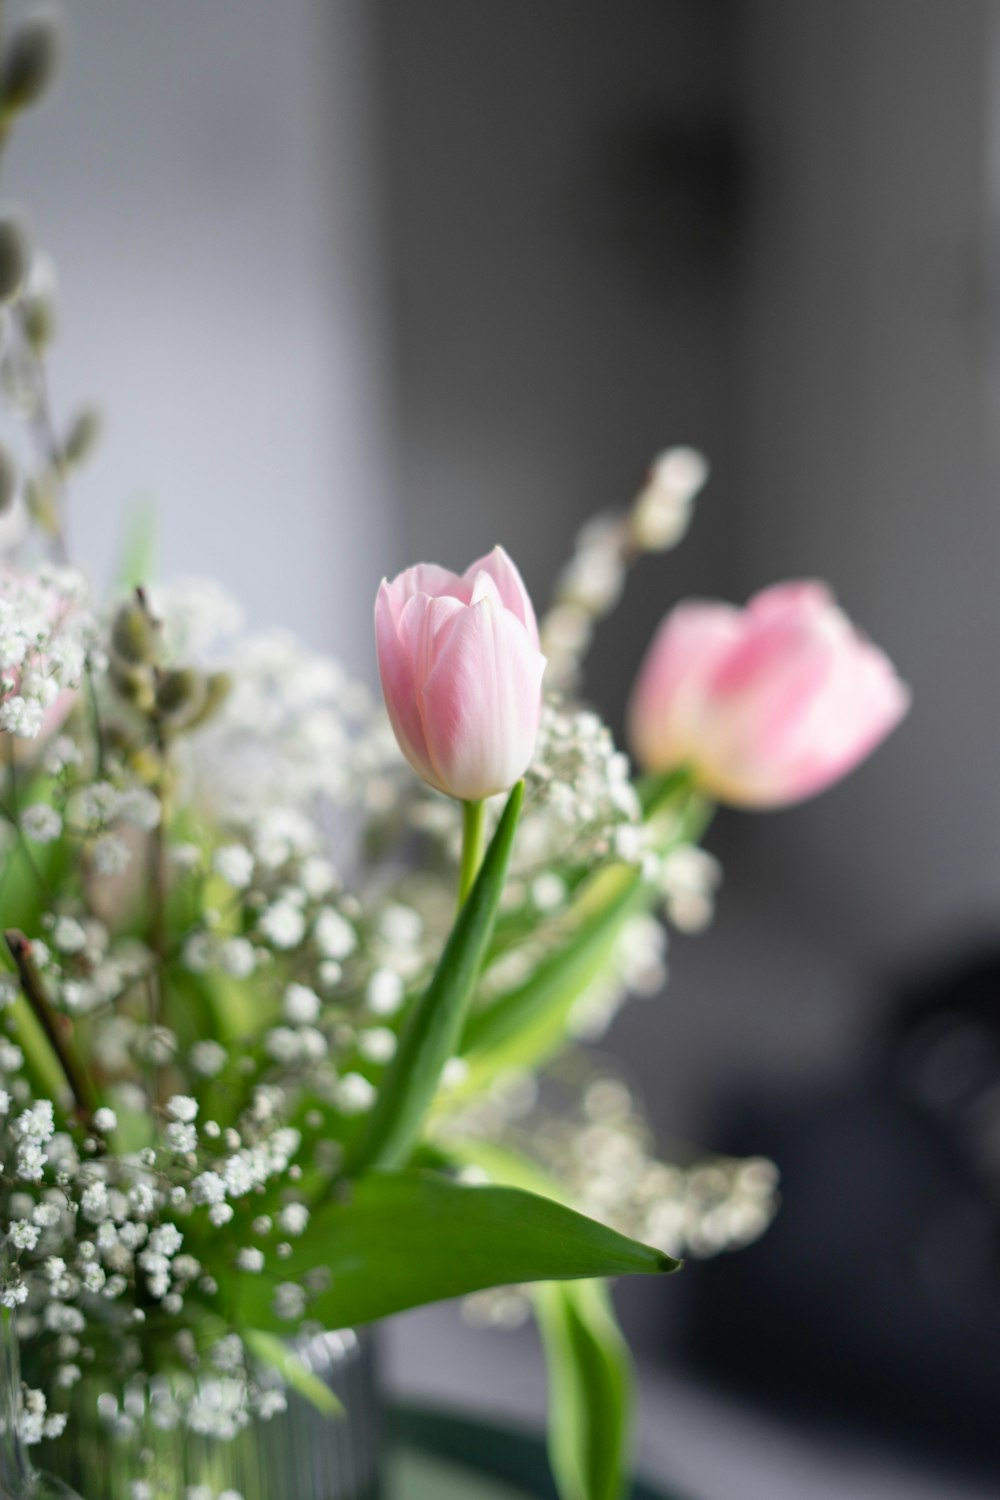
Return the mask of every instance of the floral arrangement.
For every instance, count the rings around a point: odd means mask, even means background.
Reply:
[[[326,1408],[332,1399],[296,1354],[310,1329],[356,1326],[441,1297],[468,1296],[469,1314],[502,1324],[533,1310],[552,1366],[552,1462],[564,1500],[614,1500],[627,1465],[628,1362],[602,1282],[619,1274],[671,1272],[682,1254],[710,1254],[756,1238],[774,1212],[776,1175],[767,1161],[660,1163],[629,1088],[580,1052],[629,995],[661,988],[666,921],[689,931],[707,925],[719,869],[700,844],[715,804],[775,808],[822,790],[867,755],[903,715],[908,698],[885,656],[860,638],[821,584],[781,584],[745,607],[684,603],[666,617],[637,676],[629,723],[640,777],[580,693],[583,659],[595,625],[618,601],[631,561],[679,541],[707,470],[690,449],[664,453],[629,511],[589,523],[540,623],[514,562],[498,547],[461,574],[422,564],[381,585],[374,612],[384,705],[333,662],[280,633],[246,635],[237,606],[213,583],[152,584],[135,557],[111,597],[96,599],[69,559],[64,494],[98,434],[89,410],[64,429],[51,414],[45,361],[54,326],[52,275],[12,216],[0,218],[4,446],[0,451],[0,914],[6,970],[0,982],[0,1301],[26,1366],[20,1435],[56,1456],[84,1422],[135,1452],[133,1496],[173,1495],[162,1475],[143,1471],[140,1418],[224,1440],[282,1408],[289,1385]],[[31,19],[9,37],[0,73],[3,134],[48,85],[58,40],[49,20]]]

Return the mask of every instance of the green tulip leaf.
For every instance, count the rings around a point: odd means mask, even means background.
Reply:
[[[564,1041],[567,1016],[576,1001],[606,968],[627,920],[650,905],[656,892],[633,866],[620,865],[600,871],[577,901],[574,927],[549,958],[544,959],[524,983],[506,992],[470,1016],[463,1033],[461,1050],[468,1062],[477,1090],[497,1071],[516,1066],[535,1066]]]
[[[549,1458],[561,1500],[620,1500],[625,1486],[630,1454],[633,1371],[628,1349],[616,1320],[605,1285],[597,1280],[568,1283],[551,1283],[535,1288],[532,1299],[544,1347],[549,1379]]]
[[[375,1172],[343,1187],[342,1195],[314,1208],[306,1234],[293,1241],[290,1256],[273,1261],[268,1273],[243,1273],[224,1293],[234,1297],[240,1325],[289,1335],[298,1321],[283,1318],[287,1300],[278,1287],[293,1282],[306,1291],[305,1316],[328,1328],[363,1324],[417,1306],[500,1285],[628,1274],[661,1274],[677,1269],[677,1261],[543,1196],[513,1188],[465,1185],[432,1172]]]
[[[475,881],[457,917],[436,970],[426,991],[416,1000],[403,1025],[396,1054],[383,1075],[376,1101],[345,1167],[349,1176],[371,1168],[390,1168],[404,1165],[414,1147],[445,1066],[457,1049],[470,999],[491,941],[523,798],[523,781],[512,790]]]

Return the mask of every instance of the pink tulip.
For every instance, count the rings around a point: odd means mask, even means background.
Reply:
[[[662,771],[689,764],[702,790],[719,801],[746,807],[771,808],[810,797],[840,778],[872,752],[906,713],[910,696],[885,655],[857,633],[824,584],[806,581],[780,584],[754,596],[743,610],[718,602],[684,602],[667,616],[654,638],[637,679],[630,707],[630,735],[637,757],[649,770]]]
[[[545,665],[531,602],[516,566],[499,546],[460,575],[433,564],[419,564],[380,585],[375,608],[376,640],[380,675],[389,716],[401,750],[418,774],[438,790],[470,802],[510,788],[524,773],[533,755],[541,711],[541,683]]]

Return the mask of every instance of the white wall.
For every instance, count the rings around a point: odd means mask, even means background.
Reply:
[[[49,105],[23,122],[4,166],[3,196],[21,201],[60,268],[64,304],[54,366],[54,402],[64,413],[80,398],[98,397],[109,413],[107,442],[71,504],[73,547],[104,577],[114,556],[123,504],[150,495],[159,503],[162,570],[217,574],[244,599],[255,622],[286,622],[317,643],[337,644],[353,662],[370,663],[371,598],[384,565],[390,480],[385,447],[373,108],[367,8],[360,0],[203,0],[187,5],[145,0],[90,0],[68,7],[69,41],[64,79]]]

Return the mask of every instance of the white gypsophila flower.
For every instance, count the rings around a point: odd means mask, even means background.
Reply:
[[[236,936],[224,941],[220,946],[218,952],[219,967],[232,977],[241,979],[251,977],[257,966],[257,953],[252,943],[246,937]]]
[[[283,1005],[285,1017],[290,1023],[307,1025],[315,1022],[320,1013],[321,1003],[318,995],[307,986],[297,983],[292,983],[285,990]]]
[[[60,953],[70,955],[82,952],[87,946],[87,933],[79,921],[74,917],[63,915],[54,920],[51,936],[54,948]]]
[[[189,1060],[194,1071],[204,1078],[216,1077],[225,1066],[228,1058],[226,1050],[221,1044],[211,1039],[204,1039],[194,1044],[189,1053]]]
[[[283,950],[294,948],[302,941],[306,928],[306,919],[299,907],[289,900],[284,899],[276,902],[264,910],[259,919],[258,926],[262,935],[273,947]]]
[[[40,701],[27,699],[19,694],[11,692],[0,701],[0,729],[20,738],[35,738],[40,732],[44,718],[45,707]]]
[[[210,968],[213,954],[213,942],[210,934],[203,932],[196,932],[188,937],[183,946],[182,955],[184,966],[192,973],[205,973]]]
[[[242,1247],[237,1251],[236,1263],[240,1270],[251,1273],[258,1273],[264,1271],[265,1259],[263,1252],[255,1247]]]
[[[341,800],[348,797],[355,757],[351,748],[358,728],[372,713],[371,695],[360,685],[349,680],[338,663],[309,651],[289,634],[275,631],[245,639],[219,663],[229,671],[233,686],[229,696],[208,725],[181,748],[194,797],[212,808],[222,820],[248,827],[258,821],[261,808],[303,809],[321,796]]]
[[[243,845],[231,844],[218,849],[213,856],[213,867],[223,880],[235,890],[243,890],[249,886],[253,877],[254,861],[251,851]]]
[[[43,768],[49,776],[59,776],[68,768],[81,765],[83,761],[83,750],[69,735],[61,734],[53,738],[47,746],[42,759]]]
[[[403,981],[399,975],[387,969],[377,969],[370,977],[365,991],[366,1004],[375,1015],[388,1016],[398,1011],[403,1002],[405,995]]]
[[[348,1072],[339,1081],[336,1093],[336,1102],[342,1113],[350,1115],[362,1113],[370,1109],[375,1097],[375,1086],[362,1075],[355,1072]]]
[[[17,1250],[33,1251],[38,1242],[40,1232],[37,1226],[24,1219],[20,1219],[11,1223],[8,1236],[10,1244]]]
[[[713,915],[715,893],[721,881],[722,873],[720,864],[710,853],[694,845],[686,844],[671,851],[662,862],[661,883],[668,918],[680,931],[692,933],[700,932],[710,924]]]
[[[109,1134],[117,1128],[117,1116],[111,1108],[103,1106],[94,1111],[91,1122],[93,1128],[97,1133],[105,1135]]]
[[[278,1218],[279,1226],[283,1232],[292,1236],[298,1236],[302,1234],[308,1225],[310,1217],[309,1211],[305,1205],[297,1203],[287,1204],[279,1213]]]
[[[82,576],[72,570],[45,565],[29,573],[7,568],[0,570],[0,728],[19,737],[36,738],[49,715],[59,713],[59,699],[77,688],[85,667],[88,649],[94,637],[94,622],[83,606],[87,590]]]
[[[168,1148],[181,1155],[186,1155],[196,1151],[198,1138],[196,1126],[175,1121],[167,1126],[164,1133],[164,1139]]]
[[[166,1107],[167,1112],[173,1120],[185,1123],[192,1123],[197,1117],[199,1109],[198,1103],[194,1098],[184,1095],[173,1095],[168,1101]]]
[[[111,782],[102,780],[74,789],[69,798],[68,807],[70,819],[74,826],[98,831],[114,820],[117,815],[119,803],[119,792]]]
[[[339,880],[336,869],[329,860],[318,856],[313,856],[304,860],[299,872],[299,878],[302,888],[310,899],[319,900],[339,888]]]
[[[59,837],[62,831],[62,819],[55,809],[44,803],[36,803],[25,808],[20,815],[20,825],[22,833],[30,840],[36,843],[44,844],[52,842]]]
[[[162,806],[158,797],[146,787],[134,786],[120,790],[117,800],[117,815],[122,821],[148,833],[159,825],[162,815]]]
[[[264,1044],[266,1052],[275,1062],[284,1066],[292,1066],[301,1060],[304,1054],[300,1030],[288,1026],[274,1027],[266,1035]]]
[[[191,1198],[197,1204],[213,1205],[222,1203],[226,1195],[226,1185],[222,1177],[216,1171],[205,1171],[195,1178],[191,1185]]]
[[[388,1062],[395,1054],[398,1044],[397,1034],[387,1027],[376,1027],[358,1032],[357,1043],[359,1052],[368,1060],[378,1063]]]
[[[357,935],[354,929],[341,913],[331,907],[324,907],[317,913],[313,926],[312,935],[315,945],[325,959],[343,960],[353,953],[357,945]]]
[[[275,1289],[272,1301],[275,1314],[278,1318],[289,1322],[298,1321],[304,1315],[306,1304],[306,1296],[304,1291],[297,1283],[285,1282],[278,1285]]]
[[[92,846],[91,855],[95,872],[100,876],[111,877],[124,873],[131,861],[130,851],[126,843],[114,834],[106,833],[97,838]]]

